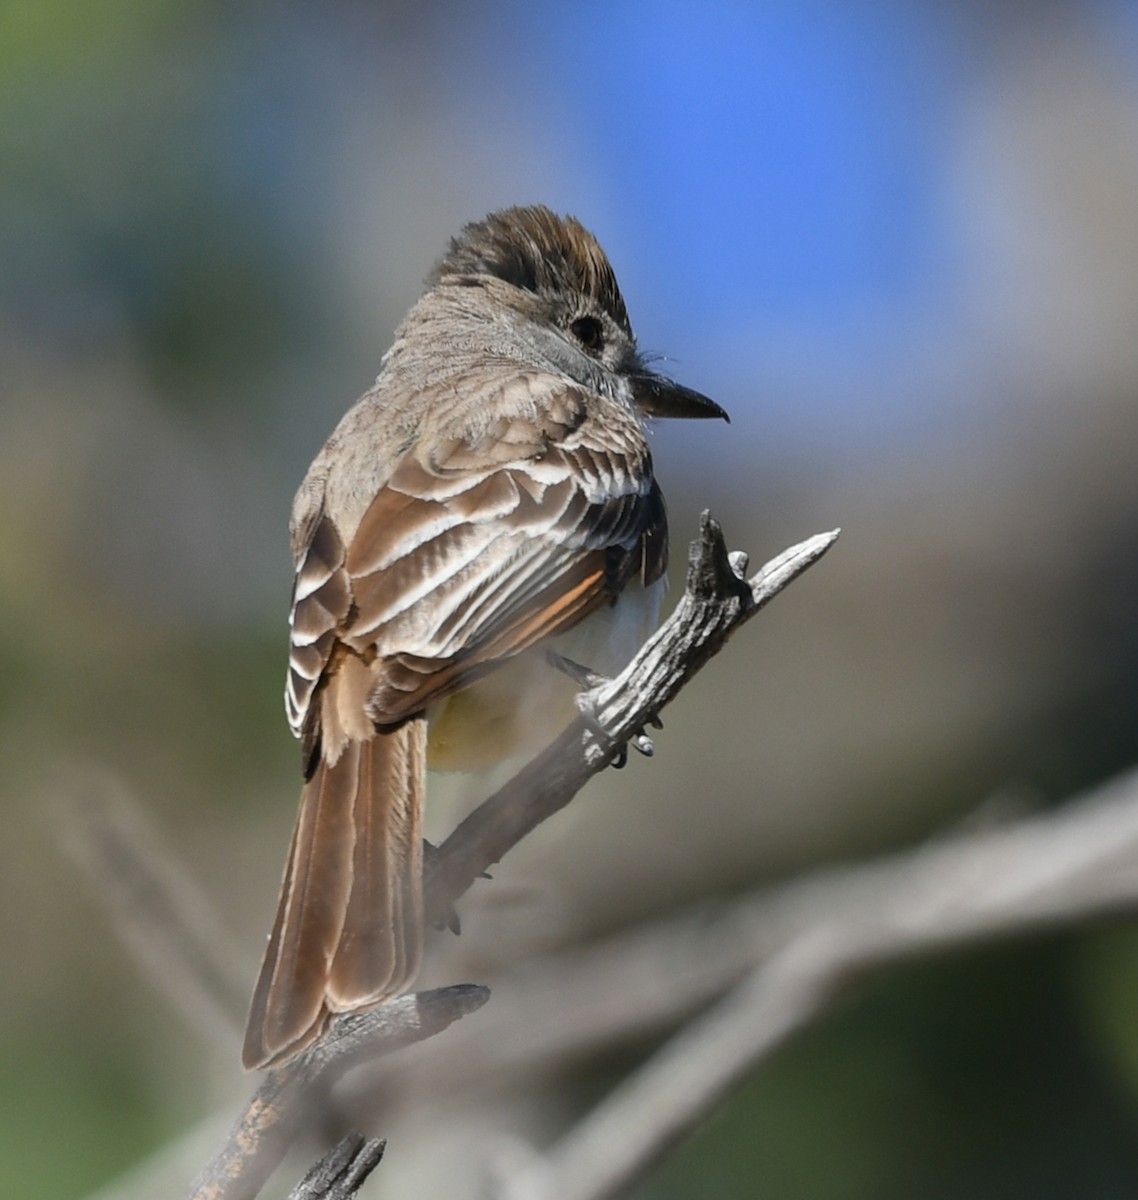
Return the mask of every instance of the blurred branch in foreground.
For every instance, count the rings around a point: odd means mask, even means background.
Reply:
[[[749,943],[765,947],[756,967],[714,1007],[691,1022],[542,1157],[512,1146],[497,1162],[498,1195],[509,1200],[606,1200],[623,1195],[689,1130],[791,1035],[818,1019],[849,986],[898,960],[943,949],[1136,910],[1138,906],[1138,772],[1132,772],[1053,815],[1031,819],[1006,829],[960,837],[865,866],[832,872],[792,885],[728,914],[732,926],[751,925]],[[640,948],[641,970],[671,951],[648,938]],[[601,980],[587,972],[577,980],[583,996]]]
[[[121,941],[133,955],[144,978],[167,998],[211,1051],[232,1056],[240,1042],[248,982],[246,963],[212,904],[150,825],[143,807],[122,784],[100,771],[77,772],[61,789],[54,815],[61,845],[81,869],[109,914]]]

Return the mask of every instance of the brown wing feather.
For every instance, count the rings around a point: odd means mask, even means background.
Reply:
[[[349,576],[344,568],[344,549],[334,525],[327,516],[321,514],[312,522],[312,535],[299,563],[294,585],[290,619],[290,654],[285,696],[287,713],[292,730],[302,741],[307,778],[313,770],[318,739],[317,718],[318,706],[312,703],[336,649],[337,636],[352,606]]]
[[[300,546],[288,695],[290,721],[305,743],[309,763],[319,740],[316,693],[334,664],[337,645],[371,663],[374,680],[367,713],[379,725],[394,724],[545,638],[560,633],[615,597],[635,572],[650,584],[663,573],[667,521],[637,417],[616,405],[595,418],[586,417],[590,399],[546,376],[544,396],[536,379],[524,380],[527,396],[538,399],[522,415],[502,416],[463,436],[436,438],[429,447],[408,449],[372,500],[344,546],[327,516],[312,522],[309,542]]]
[[[579,558],[572,576],[563,573],[525,606],[517,609],[511,621],[479,645],[470,647],[448,659],[429,658],[412,654],[398,654],[385,659],[368,701],[368,714],[379,724],[400,719],[403,714],[415,712],[461,689],[503,661],[567,629],[612,598],[605,582],[605,554],[597,550]]]
[[[612,601],[642,560],[645,535],[662,513],[654,486],[618,460],[602,468],[597,453],[582,458],[556,447],[534,461],[504,466],[460,495],[492,494],[494,505],[464,507],[461,513],[431,498],[434,476],[422,469],[402,469],[366,512],[345,559],[356,607],[344,640],[361,654],[372,647],[376,656],[375,682],[368,704],[369,715],[380,724],[395,722],[458,689],[493,665],[569,628],[594,609]],[[419,493],[419,504],[408,504],[406,491],[394,492],[395,483]],[[382,559],[373,554],[378,529],[384,530]]]

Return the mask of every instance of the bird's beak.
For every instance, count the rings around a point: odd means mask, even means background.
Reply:
[[[638,407],[648,416],[662,418],[684,418],[688,419],[721,418],[730,423],[730,417],[724,409],[706,396],[653,373],[645,372],[630,376],[634,399]]]

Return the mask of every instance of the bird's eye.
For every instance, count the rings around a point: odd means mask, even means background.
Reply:
[[[577,319],[571,323],[570,330],[585,349],[594,352],[599,351],[603,346],[603,328],[601,322],[595,318],[586,316]]]

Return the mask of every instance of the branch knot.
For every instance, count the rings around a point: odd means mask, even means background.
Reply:
[[[721,601],[736,598],[746,609],[753,601],[752,590],[745,578],[746,555],[739,558],[743,573],[738,572],[727,549],[721,527],[707,509],[701,513],[699,536],[690,544],[686,590],[697,601]]]

